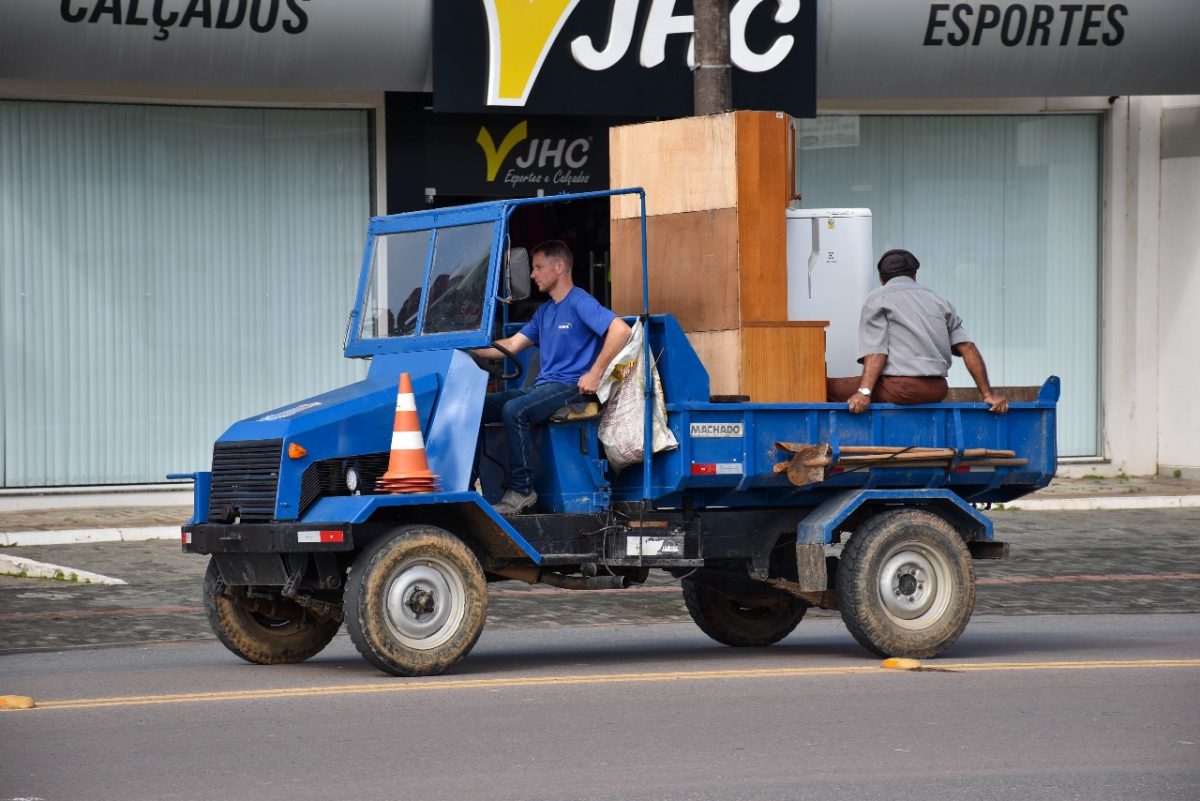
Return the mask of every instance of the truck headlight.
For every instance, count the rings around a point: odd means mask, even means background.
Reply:
[[[359,485],[359,476],[357,468],[353,466],[347,469],[345,479],[347,489],[351,494],[355,494],[357,492]]]

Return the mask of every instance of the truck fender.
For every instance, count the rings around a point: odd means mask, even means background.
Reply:
[[[797,524],[796,550],[799,585],[806,592],[820,592],[826,588],[828,580],[824,546],[833,542],[837,532],[845,528],[853,528],[856,523],[881,508],[921,508],[945,518],[962,536],[977,558],[1001,558],[1004,554],[1005,544],[994,542],[994,530],[992,521],[951,491],[938,489],[898,490],[894,489],[858,489],[833,494]]]
[[[476,492],[440,492],[439,493],[347,496],[332,496],[319,499],[305,515],[306,521],[344,521],[353,525],[356,531],[356,546],[363,546],[372,539],[371,533],[381,533],[398,525],[421,523],[437,526],[462,539],[485,565],[492,559],[530,559],[535,565],[542,562],[540,553]]]

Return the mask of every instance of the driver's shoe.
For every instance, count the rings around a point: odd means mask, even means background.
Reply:
[[[519,515],[532,508],[537,500],[537,493],[531,490],[528,494],[522,494],[511,489],[507,489],[502,498],[494,507],[499,514],[506,516]]]

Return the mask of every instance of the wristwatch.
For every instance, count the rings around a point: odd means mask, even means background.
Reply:
[[[873,391],[869,388],[860,386],[857,390],[858,393],[863,395],[869,398]]]

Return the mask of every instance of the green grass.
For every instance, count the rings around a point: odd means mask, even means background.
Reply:
[[[59,581],[80,584],[92,584],[91,580],[87,578],[81,578],[77,573],[73,571],[69,574],[65,574],[62,570],[56,571],[55,575],[51,577],[43,576],[30,576],[27,570],[20,570],[19,572],[5,571],[0,571],[0,576],[6,576],[16,578],[32,578],[50,581]]]

